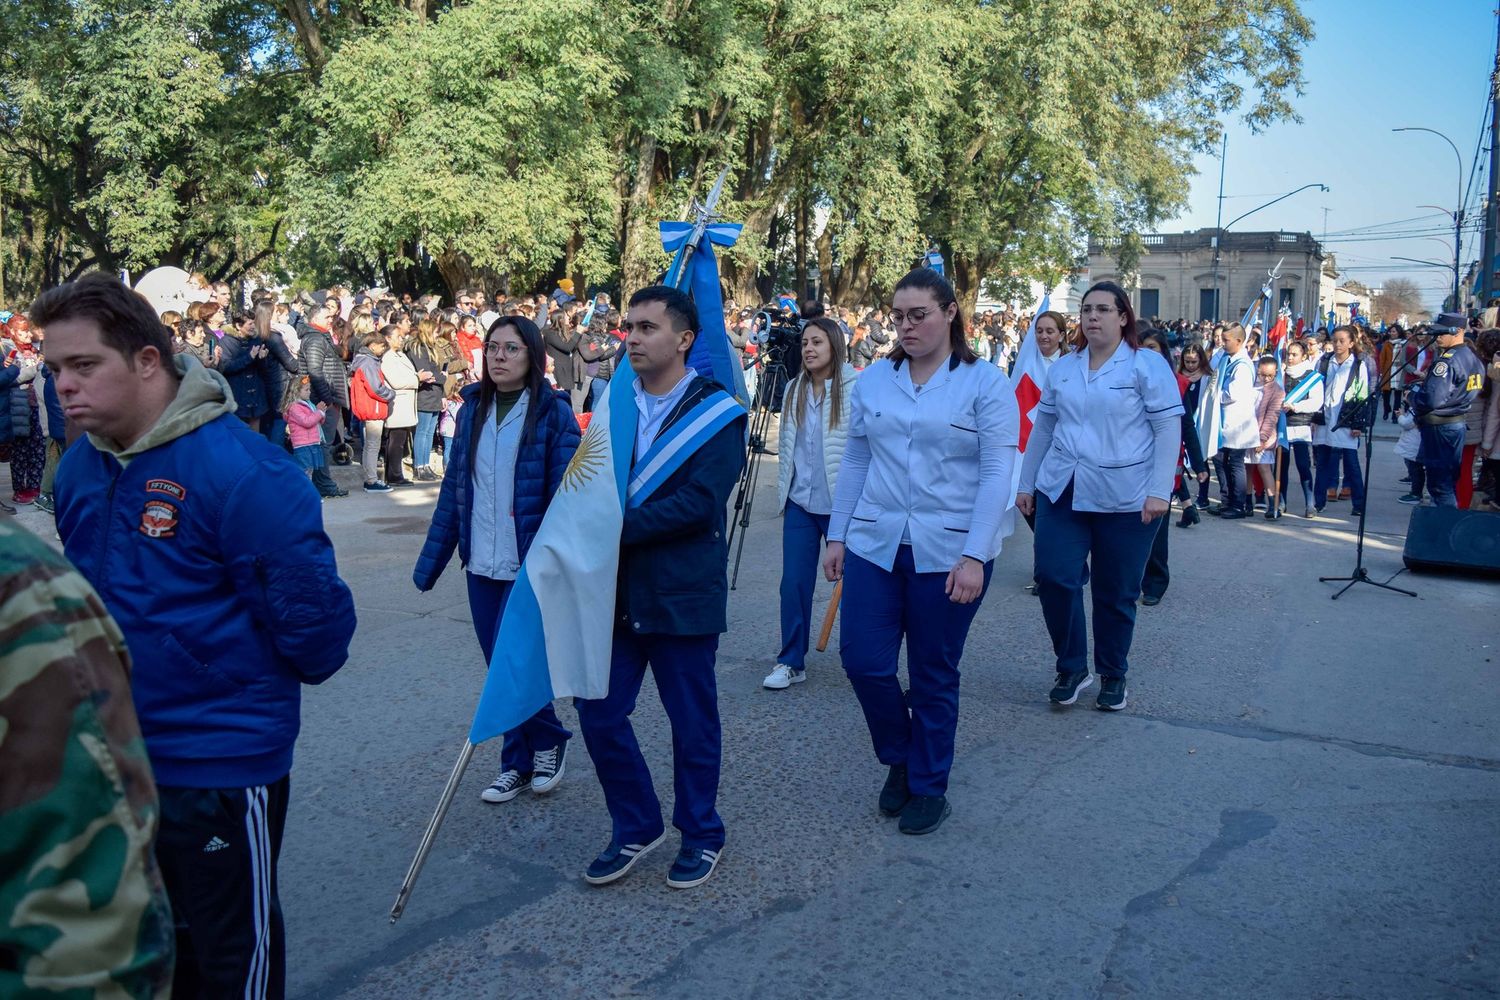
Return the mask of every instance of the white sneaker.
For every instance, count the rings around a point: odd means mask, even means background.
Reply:
[[[771,673],[763,679],[763,688],[774,690],[783,690],[794,684],[798,684],[804,682],[806,678],[805,670],[796,670],[785,664],[777,664]]]
[[[533,754],[533,774],[530,784],[531,791],[536,794],[544,794],[554,789],[563,778],[565,770],[566,742],[555,748]]]
[[[506,770],[501,772],[494,782],[480,794],[483,802],[494,804],[507,802],[517,797],[526,786],[522,781],[519,772],[512,770]]]

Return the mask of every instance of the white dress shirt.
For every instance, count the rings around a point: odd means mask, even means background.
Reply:
[[[641,379],[637,377],[632,384],[639,413],[636,442],[635,459],[639,459],[646,454],[659,435],[669,416],[683,397],[697,373],[695,369],[689,368],[683,378],[666,394],[658,397],[645,392]]]
[[[1166,500],[1170,494],[1181,448],[1181,398],[1175,378],[1166,360],[1154,351],[1133,349],[1122,340],[1115,353],[1097,371],[1088,370],[1088,349],[1065,355],[1052,366],[1037,409],[1023,464],[1018,492],[1034,494],[1039,490],[1055,502],[1073,482],[1072,508],[1077,511],[1104,512],[1141,511],[1148,496]]]
[[[793,466],[788,499],[810,514],[826,515],[832,512],[832,497],[829,489],[824,450],[824,404],[827,400],[827,388],[820,400],[809,386],[803,412],[797,425],[797,434],[791,460]],[[788,393],[786,400],[791,403],[793,397]]]
[[[471,574],[495,580],[514,580],[518,576],[521,563],[514,514],[515,473],[521,437],[530,396],[528,391],[523,394],[498,426],[491,411],[481,416],[484,424],[474,458],[474,487],[472,491],[470,561],[466,568]]]
[[[1013,518],[1013,472],[1019,436],[1019,415],[1013,388],[1001,368],[981,363],[962,364],[952,357],[922,387],[912,384],[909,362],[897,366],[885,358],[868,367],[854,385],[847,446],[836,485],[828,539],[845,543],[849,551],[889,571],[903,542],[912,545],[915,569],[918,573],[949,572],[965,555],[985,563],[996,557]]]

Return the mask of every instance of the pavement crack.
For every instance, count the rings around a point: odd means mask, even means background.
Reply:
[[[1489,758],[1418,750],[1406,747],[1284,730],[1250,724],[1197,721],[1136,714],[1135,718],[1164,724],[1176,728],[1181,728],[1264,742],[1296,741],[1337,747],[1366,756],[1417,761],[1446,767],[1493,772],[1500,771],[1500,760]]]

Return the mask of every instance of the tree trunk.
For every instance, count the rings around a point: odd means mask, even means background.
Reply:
[[[982,277],[976,261],[962,254],[944,247],[948,259],[951,263],[951,276],[960,309],[960,313],[966,324],[970,323],[975,310]]]
[[[809,296],[808,240],[809,236],[809,214],[806,196],[799,196],[797,204],[794,225],[795,251],[795,265],[794,294],[800,302]]]
[[[468,256],[448,248],[434,256],[435,265],[450,297],[460,288],[467,287],[475,283],[476,272]]]
[[[621,256],[622,298],[627,298],[637,290],[654,282],[656,271],[654,260],[653,189],[656,178],[657,142],[654,136],[644,136],[640,141],[633,181],[629,193],[625,217],[625,238]]]

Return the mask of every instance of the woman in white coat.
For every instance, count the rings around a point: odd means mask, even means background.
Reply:
[[[979,363],[969,345],[952,287],[936,271],[919,268],[895,285],[891,316],[900,343],[887,358],[870,365],[855,384],[844,459],[837,481],[823,569],[829,580],[844,578],[841,652],[843,664],[862,707],[879,761],[890,769],[878,805],[885,815],[899,815],[902,833],[925,834],[935,830],[950,813],[946,792],[953,756],[958,709],[959,669],[967,634],[991,578],[993,563],[1012,519],[1009,512],[1019,433],[1018,407],[1007,375],[997,366]],[[902,639],[906,642],[910,690],[904,693],[897,672]]]
[[[380,331],[389,346],[381,361],[381,373],[396,395],[385,423],[385,482],[391,486],[414,485],[415,481],[404,476],[403,460],[417,421],[416,396],[423,377],[431,378],[429,373],[423,372],[420,377],[413,363],[403,351],[404,335],[396,325],[387,325]]]
[[[1093,664],[1101,683],[1096,707],[1113,712],[1125,708],[1127,663],[1144,572],[1157,529],[1154,520],[1167,514],[1181,447],[1182,402],[1173,371],[1160,353],[1138,349],[1135,317],[1126,292],[1113,282],[1098,282],[1083,296],[1080,324],[1087,346],[1059,360],[1051,370],[1034,418],[1016,498],[1017,509],[1036,516],[1035,564],[1043,613],[1056,653],[1057,679],[1049,697],[1055,705],[1071,705],[1091,682],[1083,592],[1086,581],[1092,592]]]
[[[805,659],[810,644],[812,601],[822,542],[827,535],[835,485],[846,445],[852,395],[857,373],[846,361],[845,337],[834,321],[821,317],[809,321],[802,333],[802,373],[786,386],[779,435],[778,504],[783,514],[781,600],[781,648],[775,667],[762,683],[766,689],[781,690],[805,680]]]

